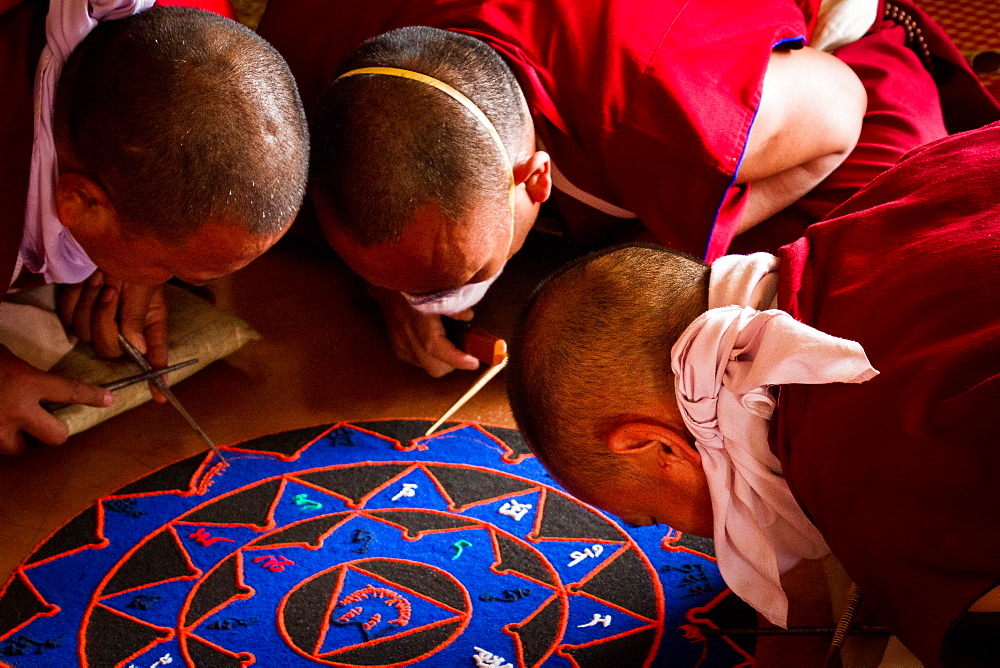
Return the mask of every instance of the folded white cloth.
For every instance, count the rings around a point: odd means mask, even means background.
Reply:
[[[68,230],[59,220],[55,209],[54,188],[59,173],[52,127],[56,89],[64,64],[72,52],[100,21],[123,18],[153,6],[155,0],[50,0],[46,24],[47,43],[42,52],[36,74],[34,97],[35,106],[34,125],[34,138],[28,195],[26,204],[24,233],[20,253],[24,266],[32,272],[43,274],[47,282],[80,283],[97,268]]]
[[[779,310],[758,311],[750,306],[726,304],[739,299],[771,302],[774,296],[776,259],[762,252],[751,256],[728,256],[713,264],[708,303],[725,305],[710,308],[688,327],[671,350],[671,363],[678,402],[684,422],[695,438],[710,489],[714,520],[714,540],[720,571],[729,588],[773,623],[786,626],[788,601],[780,583],[780,575],[803,558],[820,558],[829,552],[821,534],[804,515],[781,474],[779,462],[768,447],[768,423],[777,402],[770,388],[784,384],[822,384],[834,382],[861,383],[877,375],[859,344],[822,333]]]
[[[822,0],[816,23],[809,45],[814,48],[828,52],[859,39],[870,29],[878,17],[883,5],[882,0]]]

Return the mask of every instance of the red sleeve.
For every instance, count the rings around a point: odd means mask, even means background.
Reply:
[[[212,12],[237,21],[238,17],[233,6],[229,0],[157,0],[156,6],[176,6],[196,8]]]
[[[1000,122],[981,129],[949,137],[910,153],[833,213],[837,217],[810,227],[804,238],[781,250],[780,306],[804,322],[833,335],[860,342],[880,375],[865,383],[782,387],[776,450],[791,488],[876,613],[927,666],[937,666],[948,628],[974,600],[1000,581],[1000,532],[994,531],[1000,500],[998,442],[1000,407],[1000,183],[995,176],[1000,159]]]

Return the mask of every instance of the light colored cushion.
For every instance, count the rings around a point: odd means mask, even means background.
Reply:
[[[167,285],[165,289],[169,308],[168,317],[169,364],[198,357],[198,363],[172,373],[168,376],[169,384],[174,385],[190,376],[210,363],[234,352],[250,341],[260,339],[260,335],[241,319],[178,287]],[[90,344],[80,342],[50,370],[55,374],[96,384],[108,382],[139,373],[137,367],[126,358],[104,360],[96,357]],[[71,434],[78,433],[120,413],[135,407],[151,399],[147,383],[139,383],[115,392],[115,402],[107,408],[97,408],[80,405],[67,406],[53,413],[68,426]]]

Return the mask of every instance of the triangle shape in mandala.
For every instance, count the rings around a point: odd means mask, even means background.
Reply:
[[[333,599],[329,615],[330,625],[324,636],[318,655],[328,655],[340,653],[361,644],[368,644],[402,634],[411,635],[452,620],[458,617],[456,611],[412,592],[375,577],[369,573],[348,567],[338,596]]]
[[[25,568],[29,568],[53,557],[60,556],[86,549],[99,549],[108,545],[108,541],[103,535],[104,516],[102,504],[96,504],[82,512],[60,528],[47,540],[32,553],[25,562]]]
[[[279,499],[284,481],[279,477],[240,488],[224,494],[210,501],[180,517],[176,521],[192,524],[219,525],[238,525],[261,529],[265,529],[273,526],[273,510]]]
[[[213,457],[214,453],[208,452],[197,454],[169,465],[151,473],[117,490],[109,496],[126,496],[137,494],[148,495],[158,493],[190,493],[197,485],[198,475],[209,459]]]
[[[604,602],[582,594],[570,594],[568,598],[569,608],[566,624],[561,643],[568,645],[581,645],[608,638],[625,633],[630,633],[642,628],[648,627],[656,623],[646,618],[635,615],[628,611],[609,605]],[[656,592],[650,592],[651,597]]]
[[[523,622],[506,626],[504,630],[512,634],[520,661],[519,666],[537,666],[550,655],[563,632],[563,604],[559,596],[553,595],[541,605]]]
[[[388,482],[414,466],[413,464],[392,464],[364,463],[360,464],[333,467],[294,475],[291,479],[326,491],[347,500],[352,507],[358,507],[367,496]]]
[[[224,607],[234,600],[249,598],[255,594],[255,590],[244,583],[243,570],[244,555],[240,552],[235,552],[221,562],[197,583],[188,603],[182,623],[184,627],[191,628],[206,616]]]
[[[582,502],[551,488],[545,488],[534,536],[541,540],[550,539],[609,541],[621,542],[628,539],[626,534],[613,522]]]
[[[47,603],[22,570],[17,570],[6,587],[0,594],[0,639],[4,638],[16,630],[25,626],[37,617],[50,616],[59,612],[60,607]]]
[[[578,646],[560,646],[559,653],[572,658],[577,668],[602,668],[613,665],[646,665],[656,649],[657,628],[644,628],[637,631],[600,640]]]
[[[469,507],[490,502],[499,499],[538,489],[539,483],[506,475],[497,471],[464,465],[429,464],[424,467],[435,479],[453,503],[449,504],[452,509],[460,512]]]
[[[90,618],[84,635],[85,641],[80,653],[87,665],[98,666],[114,666],[148,651],[154,646],[172,638],[175,634],[173,629],[156,627],[98,604],[92,608]]]
[[[132,551],[130,555],[119,563],[99,594],[103,598],[127,591],[140,589],[162,582],[193,579],[201,575],[202,571],[195,567],[187,553],[170,527],[166,526],[153,534]]]
[[[311,445],[330,430],[331,424],[326,424],[307,428],[283,432],[253,439],[226,447],[227,451],[253,452],[273,455],[285,461],[297,459],[303,450]]]
[[[583,581],[571,586],[571,592],[580,591],[653,622],[657,619],[658,611],[655,594],[650,588],[654,576],[650,575],[646,563],[631,545],[612,555]]]

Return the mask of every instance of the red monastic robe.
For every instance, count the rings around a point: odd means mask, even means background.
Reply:
[[[798,319],[832,335],[860,342],[880,375],[860,385],[787,386],[781,389],[775,448],[792,491],[865,596],[866,603],[928,667],[939,665],[941,646],[951,625],[971,603],[1000,582],[1000,205],[1000,122],[981,129],[950,137],[914,151],[834,212],[832,219],[811,226],[803,238],[781,249],[780,306]]]
[[[782,43],[794,46],[808,39],[820,0],[757,0],[734,2],[711,0],[537,0],[383,0],[361,3],[320,0],[283,0],[269,4],[257,30],[283,54],[295,75],[308,112],[341,63],[364,40],[398,27],[421,25],[460,31],[483,40],[506,58],[525,93],[539,137],[559,169],[574,186],[617,207],[635,213],[660,243],[711,259],[724,253],[732,240],[745,188],[730,188],[757,108],[763,75],[772,49]],[[876,133],[869,142],[895,146],[894,157],[944,132],[933,83],[918,61],[918,67],[897,72],[886,105],[912,121],[915,131],[904,128],[897,134]],[[622,223],[563,196],[558,199],[572,233],[596,239]],[[850,163],[843,168],[845,175],[824,198],[838,204],[872,176],[872,169],[855,175]],[[891,56],[872,56],[877,68],[901,69]],[[911,66],[914,55],[901,44],[889,47],[910,55],[895,58]],[[867,85],[875,90],[886,83],[876,75]],[[777,239],[770,231],[758,243],[765,246]],[[929,106],[934,113],[929,122],[920,117]],[[1000,118],[1000,110],[993,107],[994,115],[979,123]],[[879,54],[887,47],[881,43],[870,51]],[[783,242],[797,238],[800,225]],[[904,101],[895,92],[906,90]],[[965,100],[972,107],[983,102]]]

